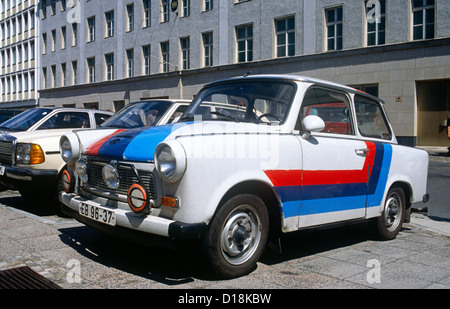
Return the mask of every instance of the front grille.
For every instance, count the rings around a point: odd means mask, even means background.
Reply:
[[[12,165],[13,149],[13,142],[11,141],[2,141],[4,140],[0,141],[0,163],[8,165]]]
[[[131,185],[135,183],[139,183],[139,180],[131,166],[127,165],[119,165],[117,169],[119,173],[120,179],[120,184],[117,190],[110,189],[104,182],[102,174],[102,169],[107,164],[103,162],[93,161],[88,161],[88,185],[94,188],[105,191],[115,193],[119,195],[127,195],[128,190]],[[138,170],[138,173],[143,185],[144,185],[152,199],[156,197],[156,193],[153,176],[153,172]]]

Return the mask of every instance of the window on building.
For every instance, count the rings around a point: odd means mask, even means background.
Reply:
[[[170,66],[169,68],[170,63],[169,61],[170,57],[169,48],[169,42],[164,42],[160,44],[161,52],[161,71],[164,72],[169,72],[170,70]]]
[[[95,16],[92,16],[87,19],[88,30],[87,34],[88,34],[87,38],[87,42],[94,42],[95,40]]]
[[[51,78],[50,83],[51,83],[50,87],[53,88],[56,86],[56,65],[52,65],[51,68]]]
[[[50,5],[51,9],[51,15],[55,15],[56,11],[56,0],[50,0],[51,2],[51,7]]]
[[[213,10],[213,0],[203,0],[203,11],[208,11]]]
[[[46,54],[47,44],[47,35],[46,33],[42,33],[42,54]]]
[[[412,17],[413,27],[412,32],[413,40],[431,39],[434,38],[435,28],[435,0],[412,0]]]
[[[143,59],[143,74],[145,75],[149,75],[150,73],[150,55],[151,57],[150,50],[150,45],[147,45],[142,47]]]
[[[23,61],[26,62],[29,60],[29,56],[28,43],[24,43],[23,46]]]
[[[64,27],[61,27],[61,49],[65,49],[66,47],[66,26],[62,26]]]
[[[127,51],[126,49],[127,65],[127,77],[133,77],[134,75],[134,50],[132,49],[128,49]]]
[[[114,11],[110,11],[105,13],[105,37],[113,37],[114,35]]]
[[[30,44],[30,60],[34,60],[35,58],[35,45],[34,40],[31,40],[29,44]]]
[[[72,46],[77,46],[78,36],[78,25],[77,23],[73,23],[72,26]]]
[[[134,4],[130,4],[126,6],[127,14],[127,32],[133,31],[134,29]]]
[[[105,79],[108,81],[114,80],[114,54],[112,53],[108,54],[106,54],[105,57],[106,74]]]
[[[66,63],[62,63],[61,66],[61,86],[66,86]]]
[[[78,66],[77,61],[72,61],[72,85],[76,85],[77,83]]]
[[[203,63],[204,67],[208,67],[213,65],[213,34],[211,33],[204,33],[203,35],[202,33],[203,53]]]
[[[237,62],[247,62],[253,60],[253,26],[251,25],[236,28],[237,51]]]
[[[161,0],[161,4],[160,21],[161,23],[170,21],[169,20],[169,10],[170,12],[169,0]]]
[[[190,15],[190,9],[191,5],[190,4],[190,0],[182,0],[181,5],[181,15],[182,17],[186,17]]]
[[[182,38],[180,39],[181,55],[182,70],[190,69],[190,38],[188,37],[186,38]]]
[[[47,14],[47,0],[42,0],[41,3],[42,19],[45,19]]]
[[[93,57],[87,59],[87,71],[88,75],[87,77],[88,83],[94,83],[95,81],[95,57]]]
[[[341,7],[334,8],[325,10],[326,22],[326,34],[327,32],[326,40],[327,38],[326,46],[328,51],[339,50],[343,49],[343,8]]]
[[[366,23],[367,34],[366,38],[367,42],[367,46],[381,45],[385,44],[386,38],[386,0],[379,0],[372,5],[366,0],[366,17],[367,25]]]
[[[149,0],[143,0],[143,27],[150,27],[151,25],[151,1]]]
[[[279,19],[275,21],[276,39],[276,57],[280,57],[293,56],[295,55],[295,17],[290,17],[288,18]]]
[[[54,52],[55,51],[56,39],[56,30],[52,30],[51,33],[51,52]]]

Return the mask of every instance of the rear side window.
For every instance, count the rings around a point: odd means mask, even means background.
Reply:
[[[378,138],[388,140],[392,140],[392,134],[384,114],[381,107],[380,103],[374,100],[357,94],[355,97],[355,105],[357,121],[358,125],[358,129],[361,135],[365,137]]]
[[[37,130],[52,129],[75,128],[90,128],[89,118],[89,114],[84,112],[59,112],[50,118],[41,125],[39,127]]]
[[[96,125],[97,127],[101,125],[104,121],[111,117],[112,116],[108,114],[96,113],[94,114]]]
[[[309,89],[305,95],[300,112],[299,119],[300,120],[299,125],[300,127],[304,118],[309,115],[315,115],[320,117],[325,123],[324,133],[354,135],[353,131],[352,118],[350,110],[349,98],[343,93],[334,90],[316,87],[314,87]]]

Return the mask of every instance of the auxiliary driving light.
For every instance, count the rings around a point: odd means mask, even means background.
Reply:
[[[148,203],[148,197],[147,192],[145,188],[139,184],[135,183],[135,184],[131,185],[128,191],[127,198],[129,207],[130,207],[132,211],[136,213],[140,213],[144,211]]]
[[[63,190],[67,193],[73,192],[73,190],[75,186],[75,179],[74,174],[67,170],[64,170],[62,173],[61,180],[62,178],[62,186]]]

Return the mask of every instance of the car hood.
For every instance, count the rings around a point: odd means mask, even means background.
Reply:
[[[83,152],[87,155],[104,157],[109,159],[135,161],[142,162],[152,162],[154,159],[154,155],[157,145],[166,140],[173,139],[184,136],[205,135],[213,135],[244,133],[278,132],[276,127],[244,123],[237,123],[213,121],[209,122],[186,122],[148,128],[144,127],[133,129],[122,130],[118,129],[107,134],[83,148]],[[86,145],[81,137],[82,144]],[[82,132],[86,135],[86,131]]]
[[[35,140],[43,138],[48,138],[61,136],[67,133],[72,132],[73,129],[51,129],[47,130],[26,131],[14,132],[5,132],[7,131],[0,132],[0,139],[7,140],[5,139],[11,140],[11,136],[19,142],[32,142]]]

